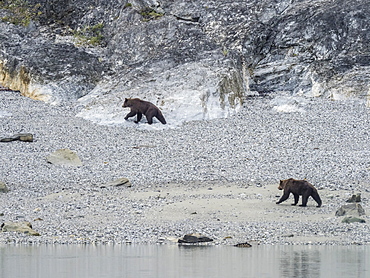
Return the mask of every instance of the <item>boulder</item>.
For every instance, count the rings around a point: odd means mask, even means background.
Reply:
[[[211,242],[214,240],[210,238],[205,236],[198,233],[191,233],[193,234],[188,234],[183,237],[182,239],[178,239],[178,243],[188,243],[193,244],[198,243]]]
[[[1,182],[0,183],[0,193],[7,193],[9,190],[6,185],[5,183]]]
[[[0,231],[3,232],[16,232],[28,234],[34,236],[40,236],[40,234],[34,230],[33,231],[32,226],[30,222],[28,222],[24,221],[26,222],[15,222],[3,223],[0,227]]]
[[[359,192],[358,194],[354,195],[356,194],[352,195],[353,196],[346,201],[346,202],[351,203],[361,202],[361,195]]]
[[[130,179],[124,178],[119,178],[119,179],[109,182],[100,186],[100,188],[115,187],[122,186],[131,187],[132,185],[129,180]]]
[[[0,142],[10,142],[18,140],[20,141],[29,142],[33,142],[33,134],[29,133],[21,133],[17,134],[12,135],[14,136],[9,137],[5,137],[0,139]]]
[[[239,243],[234,245],[235,247],[244,248],[249,248],[253,246],[247,242],[244,243]]]
[[[338,216],[350,215],[355,216],[360,216],[365,215],[365,212],[361,205],[357,203],[353,203],[353,204],[344,205],[337,210],[335,215]]]
[[[342,223],[356,223],[354,222],[363,223],[367,222],[363,219],[351,216],[347,217],[345,217],[342,221]]]
[[[69,149],[59,149],[53,153],[48,156],[47,159],[48,162],[57,165],[62,165],[67,166],[78,167],[83,165],[80,159],[77,154],[73,151]]]

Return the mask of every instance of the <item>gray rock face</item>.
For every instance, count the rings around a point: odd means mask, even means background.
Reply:
[[[21,92],[25,95],[51,102],[73,100],[89,94],[82,104],[93,110],[111,106],[126,97],[142,97],[168,110],[186,111],[186,102],[192,102],[206,118],[212,117],[212,111],[234,109],[249,95],[264,95],[270,92],[287,91],[293,94],[339,98],[343,96],[353,96],[366,97],[369,93],[370,69],[369,40],[368,32],[370,7],[367,0],[355,1],[349,5],[346,0],[284,1],[265,0],[231,1],[175,1],[135,0],[130,3],[110,0],[97,2],[91,0],[59,1],[31,0],[30,4],[40,3],[42,12],[38,22],[33,22],[27,27],[20,27],[4,22],[0,23],[0,84]],[[187,101],[181,102],[179,96],[185,96]]]

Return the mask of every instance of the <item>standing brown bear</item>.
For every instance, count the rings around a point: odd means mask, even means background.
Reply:
[[[125,120],[126,120],[130,117],[137,115],[137,120],[133,122],[137,123],[140,122],[143,113],[146,117],[149,125],[153,123],[153,117],[156,117],[162,124],[166,124],[166,121],[160,109],[153,104],[147,101],[141,100],[137,98],[125,98],[125,99],[124,103],[122,107],[130,107],[131,111],[125,116]]]
[[[278,188],[280,190],[284,190],[284,194],[276,204],[279,204],[284,201],[288,199],[288,198],[291,192],[292,193],[294,197],[294,204],[291,205],[295,205],[297,204],[299,199],[299,195],[302,195],[302,207],[306,207],[308,199],[310,196],[316,201],[318,205],[317,207],[321,207],[322,203],[321,199],[318,193],[316,188],[311,184],[308,182],[304,180],[296,180],[292,178],[285,180],[280,180],[280,184]]]

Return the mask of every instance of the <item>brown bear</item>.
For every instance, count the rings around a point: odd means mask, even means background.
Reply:
[[[130,117],[137,115],[137,120],[133,122],[137,123],[140,122],[143,113],[146,117],[149,125],[153,123],[153,117],[156,117],[162,124],[166,124],[166,121],[160,109],[153,104],[147,101],[141,100],[137,98],[125,98],[125,99],[124,103],[122,107],[130,107],[131,111],[125,116],[125,120],[126,120]]]
[[[311,184],[305,180],[296,180],[292,178],[285,180],[280,180],[280,184],[278,188],[280,190],[284,190],[284,194],[276,204],[279,204],[284,201],[288,199],[288,198],[291,192],[292,193],[294,197],[294,204],[291,205],[295,205],[297,204],[299,199],[299,195],[302,195],[302,207],[306,207],[308,199],[310,196],[316,201],[318,205],[317,207],[321,207],[322,203],[321,199],[318,193],[316,188]]]

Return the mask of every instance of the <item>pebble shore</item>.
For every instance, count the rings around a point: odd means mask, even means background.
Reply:
[[[285,113],[273,108],[277,104],[270,98],[256,98],[247,100],[240,112],[233,117],[207,121],[188,122],[177,128],[149,129],[125,125],[109,126],[98,125],[75,116],[80,109],[72,105],[51,105],[24,97],[13,91],[0,91],[0,138],[19,133],[33,133],[34,141],[0,143],[0,181],[4,182],[10,191],[0,194],[0,224],[4,222],[29,221],[42,236],[29,236],[12,232],[0,233],[0,243],[47,244],[85,244],[170,243],[188,233],[198,232],[215,239],[214,244],[231,244],[251,240],[263,244],[370,244],[369,217],[364,215],[365,223],[342,224],[334,215],[341,202],[351,194],[362,193],[362,207],[369,213],[370,174],[369,111],[364,100],[333,101],[324,99],[308,98],[299,104],[299,112]],[[308,208],[275,205],[280,193],[276,188],[279,180],[292,178],[309,180],[318,189],[324,203],[323,208],[315,208],[313,199]],[[80,167],[67,167],[48,163],[46,157],[56,150],[68,148],[76,152],[84,164]],[[168,206],[187,203],[200,203],[196,211],[188,211],[185,218],[159,216]],[[266,203],[265,212],[268,218],[238,218],[239,213],[250,200],[262,206]],[[226,214],[222,207],[208,210],[216,199],[239,204]],[[101,188],[102,185],[123,177],[128,178],[132,186]],[[275,210],[299,218],[295,221],[272,218]],[[308,216],[314,214],[323,215],[319,220],[310,220]],[[249,189],[256,189],[261,193],[249,194]]]

